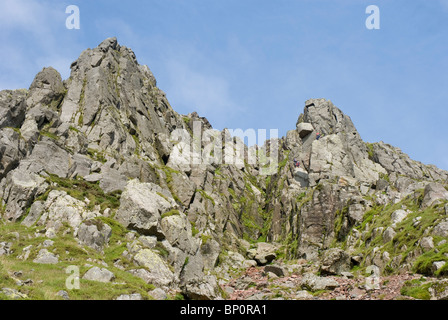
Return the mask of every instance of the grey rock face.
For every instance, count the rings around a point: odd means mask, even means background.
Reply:
[[[295,168],[294,171],[294,177],[297,182],[299,182],[300,186],[305,188],[309,186],[309,178],[308,174],[304,169],[300,168]]]
[[[9,172],[14,169],[19,165],[19,161],[26,155],[26,147],[24,142],[21,138],[20,134],[17,130],[10,128],[5,128],[0,130],[0,180],[4,178],[7,174]]]
[[[25,212],[26,208],[30,206],[35,197],[43,193],[47,187],[45,180],[36,174],[16,169],[8,173],[7,177],[2,180],[0,184],[0,198],[4,199],[8,199],[5,208],[4,218],[11,221],[15,221],[21,218]]]
[[[426,180],[445,181],[448,177],[446,172],[431,165],[425,165],[417,161],[412,160],[398,148],[392,146],[381,141],[381,142],[372,144],[374,153],[374,161],[378,163],[390,173],[395,173],[398,175],[403,175],[416,180]]]
[[[0,91],[0,129],[7,127],[15,128],[20,127],[23,122],[25,118],[26,106],[25,99],[28,92],[22,89],[23,90],[6,90]]]
[[[62,100],[65,90],[61,77],[58,71],[51,67],[47,68],[43,68],[43,70],[37,74],[30,87],[28,96],[26,101],[28,106],[31,107],[38,105],[44,106],[48,106],[53,108],[57,108]]]
[[[23,226],[39,228],[36,236],[51,238],[38,247],[41,251],[37,260],[54,262],[58,259],[50,251],[63,231],[72,233],[80,242],[101,252],[108,245],[112,229],[97,219],[102,214],[121,223],[128,230],[123,257],[114,262],[115,266],[162,288],[157,298],[164,299],[168,291],[180,291],[190,299],[218,299],[220,292],[214,272],[230,279],[233,270],[263,265],[269,277],[283,277],[287,271],[272,263],[280,252],[276,243],[289,244],[280,251],[290,258],[303,258],[320,264],[322,274],[346,274],[351,262],[350,255],[362,246],[368,247],[374,237],[382,237],[383,244],[391,242],[415,207],[406,204],[383,219],[391,225],[375,225],[378,210],[367,216],[375,226],[365,223],[365,213],[380,206],[389,211],[389,204],[423,199],[422,210],[446,201],[448,193],[445,189],[448,173],[433,166],[413,161],[399,149],[382,142],[367,144],[361,138],[350,118],[328,100],[312,99],[307,101],[294,129],[282,138],[269,140],[262,146],[236,148],[242,139],[232,137],[229,130],[217,131],[213,139],[222,139],[224,146],[202,153],[210,159],[203,164],[192,164],[188,148],[195,122],[201,124],[201,132],[212,128],[208,120],[195,113],[180,115],[173,110],[148,67],[139,65],[132,50],[119,44],[116,38],[108,38],[96,48],[85,50],[71,66],[71,77],[63,82],[58,71],[45,67],[35,78],[28,90],[0,91],[0,212],[2,220],[16,221],[23,218]],[[409,271],[415,258],[436,247],[431,236],[448,237],[447,222],[438,218],[436,225],[426,229],[412,249],[394,242],[394,251],[386,252],[381,246],[352,258],[358,264],[374,264],[382,268],[387,266]],[[48,173],[56,175],[62,179],[77,179],[81,185],[83,179],[98,192],[103,191],[107,200],[116,201],[122,191],[119,208],[90,207],[83,185],[73,198],[52,181],[51,186],[44,180]],[[334,280],[307,274],[301,286],[309,290],[333,289],[337,285]],[[276,142],[279,150],[277,166],[266,176],[266,167],[270,162],[249,163],[249,156],[274,154]],[[0,242],[0,255],[12,254],[10,239]],[[35,247],[26,245],[18,259],[27,260],[34,253]],[[414,218],[413,227],[418,230],[425,217]],[[409,252],[406,258],[397,260],[397,250]],[[346,243],[346,251],[331,248],[339,243]],[[435,261],[434,270],[439,270],[445,261]],[[299,271],[310,271],[309,265],[300,265]],[[241,156],[240,163],[229,163],[237,155]],[[300,168],[294,168],[293,158],[300,160]],[[134,295],[126,294],[118,299],[133,299]],[[298,292],[297,297],[310,298],[306,293]],[[93,278],[104,271],[93,269]],[[250,298],[268,298],[264,293]],[[200,146],[207,147],[209,141],[202,140]],[[435,212],[443,214],[443,207],[437,207]],[[244,238],[258,243],[252,247]],[[316,140],[316,132],[324,134]]]
[[[41,201],[36,201],[31,205],[29,213],[23,221],[22,224],[28,227],[30,227],[35,223],[36,223],[39,218],[44,211],[45,210],[44,203]]]

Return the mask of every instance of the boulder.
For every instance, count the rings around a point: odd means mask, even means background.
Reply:
[[[446,261],[437,261],[433,262],[433,263],[431,267],[431,271],[434,273],[436,272],[446,265]]]
[[[24,220],[23,219],[22,224],[28,227],[30,227],[37,222],[42,213],[44,212],[45,208],[44,203],[41,201],[35,201],[31,206],[28,214]]]
[[[43,178],[33,173],[17,169],[10,172],[0,183],[0,199],[8,199],[4,212],[4,218],[11,221],[15,221],[21,218],[36,196],[44,193],[48,185]]]
[[[248,258],[254,260],[260,265],[265,265],[269,263],[274,260],[277,256],[275,252],[277,248],[273,245],[268,243],[262,242],[260,242],[256,244],[256,248],[248,250]]]
[[[85,203],[70,196],[64,191],[53,190],[49,194],[45,204],[45,211],[41,216],[37,222],[37,225],[45,225],[47,229],[52,228],[57,231],[63,226],[63,222],[67,222],[73,229],[77,229],[84,219],[92,218],[93,213],[87,211]]]
[[[217,265],[220,252],[221,252],[221,248],[218,242],[215,240],[211,238],[206,240],[202,242],[200,249],[201,254],[203,258],[204,266],[206,269],[213,270],[216,265]]]
[[[164,235],[171,245],[178,248],[184,252],[193,255],[197,252],[198,248],[198,241],[192,237],[191,225],[184,213],[177,212],[177,214],[171,215],[162,219],[160,223],[160,227]]]
[[[147,293],[156,300],[166,300],[168,298],[166,292],[160,288],[157,288],[149,292]]]
[[[386,243],[390,241],[394,238],[396,234],[395,230],[391,227],[388,227],[384,232],[382,236],[383,238],[383,242]]]
[[[448,200],[448,192],[444,187],[444,186],[438,183],[430,183],[428,184],[427,184],[424,190],[424,196],[422,202],[422,206],[423,208],[431,206],[441,202],[443,200]]]
[[[333,248],[327,250],[323,252],[321,259],[321,264],[320,268],[321,274],[332,275],[339,275],[343,272],[350,271],[350,256],[344,251],[338,248]]]
[[[115,275],[112,272],[105,268],[93,267],[90,269],[84,274],[83,279],[88,280],[102,282],[106,283],[110,282],[115,279]]]
[[[174,279],[174,275],[168,266],[166,262],[162,260],[160,256],[150,249],[141,249],[134,257],[134,262],[139,266],[146,268],[146,270],[137,273],[149,283],[153,283],[159,286],[168,286],[173,283]]]
[[[294,299],[297,300],[311,300],[315,297],[312,294],[305,290],[299,290],[301,291],[297,291],[294,295]]]
[[[297,124],[297,131],[299,134],[300,138],[302,138],[302,139],[314,131],[314,128],[312,124],[310,123],[302,123],[304,122]]]
[[[215,276],[208,275],[201,278],[192,279],[187,282],[183,284],[182,289],[183,293],[190,299],[195,300],[214,300],[219,297],[220,297],[219,288],[217,281]]]
[[[433,236],[448,237],[448,221],[443,221],[436,225],[432,231]]]
[[[9,242],[0,242],[0,256],[4,255],[8,255],[12,253],[12,247],[13,243]]]
[[[62,299],[66,300],[70,300],[70,298],[68,294],[69,293],[64,290],[59,290],[61,291],[58,291],[57,295],[61,297]]]
[[[264,267],[264,273],[269,273],[269,272],[274,274],[278,277],[282,277],[286,276],[287,272],[282,266],[278,265],[268,265]]]
[[[408,214],[405,210],[401,209],[394,211],[391,216],[391,220],[394,225],[398,224],[406,218]]]
[[[304,289],[312,291],[325,290],[332,290],[338,287],[339,286],[338,282],[333,279],[325,277],[320,277],[315,275],[311,273],[307,273],[303,275],[301,282],[301,287]]]
[[[142,234],[156,236],[161,239],[164,238],[159,222],[162,214],[167,212],[176,206],[174,199],[167,197],[161,193],[162,189],[157,185],[150,183],[142,183],[137,180],[131,180],[128,183],[120,199],[120,206],[116,214],[115,219],[117,220],[129,229],[138,231]]]
[[[7,288],[2,288],[2,290],[1,292],[10,299],[14,300],[21,299],[28,299],[28,297],[27,295],[22,293],[15,289]]]
[[[45,264],[56,264],[60,261],[58,261],[58,257],[54,254],[50,252],[46,249],[41,249],[38,254],[37,258],[33,260],[34,263]]]
[[[112,233],[112,229],[109,225],[104,223],[99,220],[88,220],[81,224],[78,229],[77,236],[80,242],[100,252],[108,242]]]
[[[429,236],[430,237],[423,237],[420,241],[420,245],[424,252],[430,251],[430,250],[434,249],[435,245],[434,247],[433,237]]]

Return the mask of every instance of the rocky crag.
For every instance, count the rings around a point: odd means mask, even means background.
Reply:
[[[54,68],[43,68],[28,89],[0,91],[0,298],[57,299],[346,299],[356,297],[381,298],[443,299],[448,296],[444,277],[448,272],[448,172],[413,160],[397,148],[382,142],[369,144],[362,140],[350,118],[327,99],[308,99],[295,127],[280,139],[269,139],[263,146],[247,147],[227,131],[215,131],[207,120],[196,113],[181,115],[174,111],[149,68],[139,64],[132,50],[109,38],[96,48],[85,50],[71,66],[71,76],[65,81]],[[300,161],[300,168],[295,167],[293,159]]]

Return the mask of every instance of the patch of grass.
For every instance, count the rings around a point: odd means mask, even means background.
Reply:
[[[190,221],[191,226],[192,230],[192,235],[193,237],[197,235],[200,231],[196,228],[196,226],[194,222]]]
[[[87,153],[92,159],[98,161],[102,163],[106,163],[107,162],[106,158],[105,158],[103,153],[99,151],[94,149],[88,148]]]
[[[212,237],[208,235],[201,234],[201,243],[202,247],[203,245],[207,245],[206,244]]]
[[[45,136],[53,140],[59,140],[59,138],[56,134],[52,133],[51,133],[48,131],[43,130],[41,131],[40,132],[40,136]]]
[[[431,275],[440,276],[448,274],[448,269],[446,265],[434,273],[432,269],[433,263],[439,261],[443,261],[447,262],[448,258],[447,256],[448,252],[448,243],[427,252],[418,257],[413,266],[413,271],[423,274],[427,275]]]
[[[366,143],[367,150],[368,154],[368,158],[373,161],[374,159],[374,148],[372,143]]]
[[[431,285],[431,283],[425,283],[420,279],[413,279],[415,280],[406,281],[400,291],[401,295],[406,296],[412,297],[418,299],[424,300],[428,300],[432,297],[431,296],[428,290]]]
[[[137,135],[132,135],[132,137],[135,143],[136,147],[134,151],[135,156],[136,155],[139,155],[141,150],[140,143],[138,138]]]
[[[215,200],[203,190],[201,189],[197,189],[196,192],[199,192],[204,199],[207,199],[211,201],[214,207],[216,205]]]
[[[160,256],[165,257],[165,258],[169,256],[169,253],[163,246],[160,242],[157,242],[155,247],[154,249]]]
[[[161,216],[161,219],[163,219],[170,216],[180,215],[180,212],[177,210],[173,209],[169,211],[165,213],[164,212]]]
[[[181,174],[180,172],[171,168],[167,166],[163,166],[161,169],[165,172],[166,178],[166,182],[169,189],[173,197],[176,202],[181,203],[181,201],[174,190],[173,179],[173,174]]]
[[[36,264],[33,261],[41,247],[42,242],[47,239],[43,236],[35,237],[43,227],[34,227],[28,228],[22,225],[15,223],[0,224],[0,241],[11,241],[13,253],[7,256],[0,256],[0,288],[6,287],[17,290],[26,295],[32,300],[58,300],[63,299],[56,293],[61,290],[67,291],[71,300],[112,300],[123,294],[140,293],[144,299],[151,299],[147,292],[155,288],[152,284],[148,284],[143,280],[126,271],[115,268],[113,264],[117,258],[124,259],[120,255],[126,247],[124,240],[127,229],[111,218],[99,217],[95,223],[101,224],[106,223],[112,227],[112,235],[109,242],[104,251],[104,256],[91,248],[80,245],[71,232],[64,232],[69,226],[64,224],[57,236],[53,239],[54,243],[46,249],[58,256],[59,264]],[[81,278],[89,268],[85,264],[95,265],[97,261],[105,261],[108,265],[107,269],[115,274],[116,278],[111,284],[85,280]],[[66,280],[72,274],[65,272],[68,266],[79,266],[80,288],[71,290],[66,287]],[[22,273],[21,280],[30,279],[34,282],[30,285],[19,286],[11,275],[19,269]],[[32,245],[30,255],[26,261],[21,260],[17,257],[22,254],[22,248]],[[13,232],[18,232],[20,236],[18,240]],[[3,295],[0,299],[7,298]]]

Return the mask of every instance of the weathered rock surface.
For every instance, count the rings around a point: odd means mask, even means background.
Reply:
[[[138,231],[145,235],[154,235],[159,237],[163,237],[160,228],[160,223],[161,215],[169,211],[176,206],[176,204],[173,199],[168,197],[162,193],[163,191],[159,186],[149,183],[141,183],[136,180],[131,180],[126,187],[126,188],[121,197],[120,207],[117,212],[116,219],[126,227],[130,229]]]
[[[56,264],[59,262],[58,257],[54,254],[50,252],[46,249],[41,249],[38,254],[37,258],[33,260],[34,263],[45,264]]]
[[[343,272],[346,272],[350,270],[350,256],[344,251],[337,248],[327,250],[322,254],[322,258],[320,270],[322,274],[331,275],[339,275]]]
[[[25,237],[9,233],[0,235],[0,255],[8,259],[15,257],[15,245],[18,238],[23,247],[16,257],[25,261],[37,253],[36,263],[56,263],[71,259],[69,250],[52,252],[60,237],[72,237],[81,252],[92,252],[92,247],[103,260],[114,259],[100,264],[126,271],[157,287],[153,293],[159,300],[180,292],[189,299],[220,299],[223,292],[218,287],[246,268],[261,268],[270,281],[279,281],[295,270],[304,275],[300,282],[290,279],[283,283],[299,299],[311,299],[310,294],[303,291],[333,290],[335,298],[351,298],[350,294],[338,291],[338,282],[330,277],[319,277],[313,274],[318,271],[323,275],[343,275],[345,280],[352,264],[365,268],[371,265],[383,272],[409,272],[417,268],[422,273],[442,276],[446,273],[448,230],[446,218],[448,207],[448,172],[411,159],[399,149],[383,142],[367,143],[362,140],[351,119],[327,99],[309,99],[293,130],[288,131],[285,137],[269,139],[262,145],[248,147],[228,130],[215,131],[209,121],[195,112],[183,116],[174,111],[149,68],[139,64],[132,50],[118,43],[117,38],[108,38],[95,48],[85,50],[71,65],[71,75],[65,82],[54,68],[44,68],[35,77],[28,90],[0,91],[0,220],[9,224],[20,222],[29,234]],[[94,267],[84,277],[113,280],[113,272]],[[252,292],[244,296],[248,299],[276,298],[271,292]],[[243,278],[233,290],[248,290],[253,286],[250,277]],[[281,262],[289,259],[307,260],[287,269]],[[357,288],[353,295],[363,298],[367,290]],[[131,294],[121,295],[119,299],[141,298]],[[255,285],[265,289],[268,283],[260,282]],[[47,237],[36,245],[33,240],[40,237]],[[300,168],[294,166],[293,159],[300,161]],[[420,264],[422,254],[429,260]]]
[[[83,279],[88,280],[102,282],[107,283],[112,281],[115,277],[115,276],[112,272],[105,268],[94,267],[90,269],[84,274]]]
[[[100,252],[108,242],[110,238],[112,231],[110,226],[98,220],[88,220],[81,224],[78,230],[77,235],[78,239],[84,244]]]
[[[302,288],[312,291],[325,290],[332,290],[338,287],[340,285],[336,281],[330,278],[322,277],[317,276],[311,273],[308,273],[303,276],[301,283]]]

